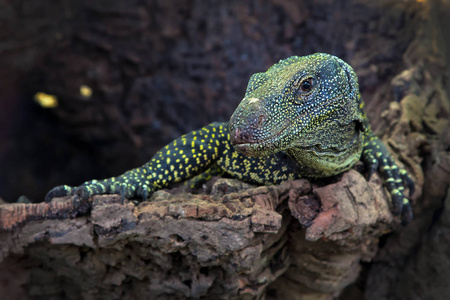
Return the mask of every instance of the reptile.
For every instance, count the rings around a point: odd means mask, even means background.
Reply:
[[[90,180],[77,187],[63,185],[55,187],[46,194],[46,202],[55,197],[73,195],[75,199],[86,201],[89,197],[99,194],[121,194],[122,198],[147,200],[154,191],[168,187],[175,183],[190,180],[201,182],[215,175],[227,175],[249,183],[263,185],[279,184],[283,181],[303,178],[316,179],[334,176],[351,168],[361,159],[366,166],[369,175],[378,170],[391,197],[393,214],[401,215],[402,223],[408,223],[413,217],[412,208],[405,193],[407,188],[412,193],[415,184],[405,170],[399,167],[383,142],[372,133],[360,93],[357,77],[352,67],[338,57],[329,54],[318,53],[306,56],[294,56],[281,60],[266,71],[251,76],[245,95],[228,122],[214,122],[198,130],[187,133],[161,149],[146,163],[119,176],[100,180]]]

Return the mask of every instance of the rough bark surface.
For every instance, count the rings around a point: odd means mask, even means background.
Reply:
[[[294,290],[285,286],[295,284],[298,295],[319,294],[325,297],[337,295],[359,275],[361,260],[369,261],[376,253],[378,238],[396,224],[390,212],[388,200],[376,175],[368,182],[355,169],[342,174],[337,182],[322,186],[313,185],[306,180],[286,182],[278,186],[252,187],[231,179],[219,179],[206,188],[210,193],[190,194],[174,191],[157,191],[150,200],[136,205],[126,200],[122,205],[120,196],[95,196],[86,203],[75,203],[70,197],[55,199],[51,203],[29,204],[0,204],[1,227],[0,236],[2,241],[0,275],[8,284],[3,287],[2,294],[22,293],[35,297],[60,297],[92,299],[166,299],[170,298],[253,299],[264,297],[269,284],[278,298],[288,299]],[[13,269],[21,275],[10,279],[5,275]],[[27,274],[27,285],[18,289]],[[282,273],[285,279],[276,281]]]
[[[181,187],[155,193],[151,201],[140,204],[113,196],[97,196],[82,204],[63,197],[48,203],[0,203],[0,296],[9,299],[136,299],[177,299],[190,298],[213,299],[445,299],[450,294],[449,275],[450,127],[450,39],[444,35],[450,19],[450,8],[444,0],[424,1],[251,1],[218,1],[207,7],[200,1],[178,1],[175,6],[166,1],[108,1],[105,6],[97,1],[8,1],[1,3],[0,64],[0,141],[0,196],[11,202],[23,193],[38,201],[54,184],[78,184],[87,179],[112,176],[145,162],[159,147],[183,133],[216,120],[226,120],[242,97],[249,76],[288,56],[324,51],[341,57],[355,67],[371,124],[414,178],[416,190],[413,196],[415,219],[407,228],[401,228],[389,212],[389,201],[376,174],[368,181],[355,169],[324,182],[293,181],[270,187],[254,187],[229,179],[215,179],[196,192]],[[37,91],[56,95],[59,105],[46,112],[30,100]],[[94,93],[87,98],[79,92],[80,85],[88,85]]]

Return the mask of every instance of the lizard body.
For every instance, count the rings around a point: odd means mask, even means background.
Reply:
[[[73,195],[77,198],[85,199],[97,194],[120,194],[124,197],[146,199],[155,191],[196,176],[198,180],[207,179],[213,175],[225,173],[232,177],[254,184],[277,184],[283,181],[301,178],[317,178],[328,177],[347,171],[360,159],[369,167],[369,175],[378,169],[392,198],[393,212],[401,215],[404,222],[412,220],[412,207],[404,193],[405,187],[413,190],[413,183],[404,169],[399,168],[381,140],[374,135],[363,109],[364,103],[361,98],[357,78],[352,68],[342,60],[332,55],[318,53],[302,57],[295,56],[282,60],[263,73],[256,73],[250,79],[245,96],[233,114],[229,123],[213,123],[182,136],[157,152],[151,160],[142,166],[113,178],[87,181],[78,187],[62,186],[55,187],[46,196],[47,202],[56,196]]]

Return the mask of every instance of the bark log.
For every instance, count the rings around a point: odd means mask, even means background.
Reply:
[[[342,175],[337,182],[321,186],[302,180],[286,182],[278,186],[252,187],[231,179],[219,179],[206,189],[211,193],[189,194],[174,190],[156,192],[148,202],[136,204],[127,200],[122,204],[119,195],[94,196],[86,203],[76,203],[69,197],[54,199],[51,203],[28,204],[0,204],[1,240],[1,270],[8,272],[20,265],[17,271],[21,280],[29,273],[28,294],[34,297],[57,297],[70,291],[73,298],[81,297],[86,299],[181,298],[261,299],[270,285],[271,292],[286,300],[285,290],[292,294],[294,285],[298,295],[320,295],[325,298],[337,295],[359,275],[361,260],[369,261],[375,255],[379,237],[396,224],[390,212],[390,204],[376,175],[368,183],[361,174],[353,169]],[[17,287],[17,280],[11,277],[9,287]],[[11,294],[14,290],[6,288],[5,294]],[[283,280],[277,280],[283,273]],[[23,288],[16,292],[24,293]]]

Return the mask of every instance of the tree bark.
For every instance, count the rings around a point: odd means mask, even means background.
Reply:
[[[358,277],[361,260],[369,261],[376,253],[378,238],[397,224],[390,212],[390,205],[376,174],[368,183],[355,169],[342,174],[337,182],[321,186],[302,180],[286,182],[277,186],[253,187],[231,179],[217,179],[204,188],[212,192],[197,194],[185,193],[178,190],[156,192],[148,202],[136,204],[127,200],[122,205],[119,195],[94,196],[86,203],[76,203],[69,197],[54,199],[51,203],[28,204],[4,204],[0,206],[2,270],[9,271],[17,265],[22,265],[15,271],[31,274],[27,283],[30,296],[57,297],[70,290],[74,299],[80,297],[87,299],[184,298],[258,299],[263,298],[270,284],[271,293],[287,299],[289,295],[320,295],[327,298],[339,294],[342,289]],[[5,294],[14,293],[7,288]]]

